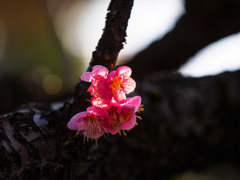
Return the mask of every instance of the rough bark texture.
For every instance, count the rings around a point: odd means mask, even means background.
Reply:
[[[165,70],[176,70],[190,58],[201,49],[210,44],[220,39],[240,31],[240,1],[232,0],[215,0],[211,1],[207,0],[186,0],[185,2],[186,14],[183,15],[177,23],[175,28],[161,39],[153,43],[147,48],[135,56],[127,65],[131,67],[134,73],[132,78],[139,78],[150,72]]]
[[[142,178],[153,179],[167,179],[183,171],[190,170],[200,170],[221,162],[231,162],[239,165],[240,159],[239,153],[240,147],[240,123],[239,119],[240,115],[240,71],[232,73],[226,73],[216,76],[198,78],[184,78],[171,74],[152,74],[141,82],[137,82],[136,94],[142,96],[145,109],[142,121],[138,121],[139,125],[124,136],[117,135],[99,139],[97,147],[94,142],[82,143],[82,137],[74,138],[74,133],[66,128],[66,120],[59,111],[55,111],[49,106],[42,104],[33,104],[27,107],[23,107],[21,111],[1,117],[0,134],[1,138],[0,175],[2,179],[46,179],[90,179],[94,178],[101,179],[138,179]],[[29,113],[28,109],[33,109]]]

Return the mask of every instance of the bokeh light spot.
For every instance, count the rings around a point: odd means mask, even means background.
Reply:
[[[62,86],[62,81],[58,76],[54,75],[50,75],[46,77],[45,77],[43,81],[43,88],[46,93],[50,95],[54,95],[58,93],[61,90]]]

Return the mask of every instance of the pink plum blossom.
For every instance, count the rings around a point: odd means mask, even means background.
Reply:
[[[141,117],[134,114],[143,110],[141,103],[141,96],[135,96],[131,98],[126,98],[126,94],[130,93],[135,89],[136,83],[130,76],[132,72],[130,67],[124,66],[120,67],[115,71],[113,71],[108,74],[108,68],[98,65],[92,67],[92,72],[85,72],[81,77],[81,81],[91,82],[91,84],[87,91],[91,94],[91,105],[93,106],[87,108],[87,111],[81,112],[73,116],[67,125],[69,129],[73,130],[77,130],[77,134],[82,133],[84,136],[84,141],[85,143],[85,138],[90,139],[89,138],[97,140],[100,137],[105,133],[109,133],[113,134],[113,135],[117,133],[121,134],[121,129],[125,135],[125,130],[130,130],[137,124],[136,120],[137,118],[141,119]]]
[[[127,98],[124,103],[125,104],[114,103],[112,108],[109,110],[108,111],[110,117],[109,120],[111,125],[109,128],[109,132],[112,134],[116,134],[118,131],[121,135],[120,131],[123,130],[124,135],[125,134],[124,130],[128,130],[133,128],[135,126],[137,117],[135,114],[139,109],[141,102],[141,98],[140,96],[136,96],[132,98]]]
[[[131,68],[130,68],[126,66],[121,66],[123,67],[119,67],[116,71],[111,71],[113,72],[109,73],[106,79],[101,79],[98,84],[97,86],[99,94],[100,97],[104,100],[111,100],[111,96],[113,96],[116,101],[119,102],[120,102],[126,99],[126,95],[124,95],[134,91],[136,85],[135,81],[131,78],[130,79],[131,72],[132,74]]]
[[[92,98],[92,104],[99,104],[99,101],[103,101],[102,102],[101,104],[105,104],[109,103],[110,99],[111,99],[111,95],[107,92],[104,93],[106,93],[105,96],[109,95],[108,96],[108,98],[104,100],[102,100],[100,99],[98,91],[100,91],[97,88],[97,84],[105,83],[105,79],[107,78],[108,74],[108,69],[105,67],[100,65],[96,65],[92,67],[92,72],[86,72],[82,74],[81,79],[82,81],[91,82],[91,84],[87,91],[95,98]],[[98,106],[101,107],[103,106]],[[97,99],[97,103],[96,101]]]
[[[93,65],[92,72],[86,72],[82,74],[81,79],[83,81],[95,83],[96,82],[102,78],[106,78],[108,74],[108,69],[106,67],[99,65],[95,65],[94,67]]]
[[[79,114],[74,115],[68,123],[67,125],[69,129],[78,131],[77,134],[80,132],[84,135],[84,140],[85,142],[85,137],[87,137],[87,142],[89,138],[96,139],[96,140],[105,133],[107,133],[109,132],[107,128],[109,127],[109,114],[103,109],[99,107],[89,107],[88,106],[87,111],[78,113]]]
[[[87,91],[91,94],[92,98],[91,96],[91,102],[92,106],[100,107],[106,110],[111,108],[111,96],[112,95],[108,94],[109,97],[106,101],[106,99],[104,100],[100,97],[98,91],[100,90],[95,86],[91,85],[88,89]],[[105,78],[103,78],[97,83],[101,83],[101,81]]]
[[[93,96],[91,99],[91,105],[94,106],[104,108],[102,109],[107,110],[111,108],[112,106],[110,102],[111,101],[105,101],[98,96],[96,95],[97,96]]]

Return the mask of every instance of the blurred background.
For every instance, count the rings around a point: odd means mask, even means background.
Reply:
[[[22,104],[32,102],[48,102],[59,101],[71,97],[75,86],[81,75],[86,69],[104,28],[106,14],[109,0],[47,0],[43,1],[37,0],[26,1],[20,0],[0,1],[0,114],[10,112]],[[153,71],[173,71],[181,73],[185,76],[198,77],[217,74],[226,71],[234,71],[240,68],[240,4],[238,0],[197,0],[193,1],[189,0],[135,0],[127,32],[127,42],[120,54],[117,64],[128,64],[133,70],[135,78]],[[183,173],[175,180],[219,180],[240,179],[239,169],[231,164],[225,164],[216,167],[212,167],[204,173],[194,172]],[[223,172],[222,169],[228,169],[231,173]]]
[[[35,101],[40,102],[52,102],[63,98],[70,97],[79,78],[86,69],[100,37],[105,24],[105,19],[109,0],[57,0],[45,1],[35,0],[27,2],[21,0],[12,2],[0,2],[0,83],[1,87],[0,94],[0,114],[7,113],[22,104]],[[149,3],[143,0],[135,2],[127,33],[128,34],[127,43],[124,49],[120,54],[118,63],[122,63],[127,60],[129,61],[137,52],[143,49],[155,39],[160,38],[167,32],[171,30],[178,19],[184,12],[183,0],[174,0],[166,1],[162,0]],[[156,17],[161,23],[157,23],[151,17]],[[141,13],[144,7],[146,14]]]
[[[0,1],[0,83],[1,87],[0,92],[0,114],[7,113],[21,104],[34,101],[43,102],[50,102],[60,100],[71,96],[75,85],[78,81],[82,73],[86,70],[92,54],[102,33],[104,26],[109,0],[47,0],[45,1],[35,0],[28,2],[21,0],[10,2]],[[189,13],[186,10],[184,0],[152,0],[149,2],[142,0],[136,0],[132,12],[127,31],[127,43],[121,52],[118,60],[118,64],[122,64],[127,62],[134,58],[137,53],[150,45],[153,41],[160,40],[168,33],[174,29],[177,22],[184,15]],[[210,43],[205,47],[198,50],[194,56],[187,59],[189,63],[182,65],[177,70],[185,76],[197,76],[197,77],[216,74],[228,70],[237,70],[240,66],[240,52],[238,48],[240,44],[240,34],[236,33],[225,37],[215,42]],[[215,3],[209,3],[209,8]],[[142,70],[143,67],[137,67]]]

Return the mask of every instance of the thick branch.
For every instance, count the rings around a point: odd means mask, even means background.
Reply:
[[[180,19],[173,30],[167,34],[161,39],[152,43],[150,46],[135,56],[127,65],[131,67],[133,71],[133,78],[138,78],[145,75],[144,74],[156,71],[177,69],[196,53],[207,45],[232,34],[240,32],[240,1],[228,0],[208,1],[210,0],[185,0],[186,13]]]
[[[183,78],[170,73],[149,75],[144,81],[138,82],[136,92],[142,97],[145,108],[142,121],[137,120],[139,125],[129,132],[127,136],[120,136],[116,135],[105,138],[100,138],[97,146],[93,143],[82,144],[82,138],[73,138],[72,132],[66,128],[64,117],[58,112],[52,110],[49,106],[33,104],[30,108],[34,111],[26,112],[19,112],[1,117],[0,135],[1,139],[0,144],[0,171],[6,174],[5,178],[16,177],[26,180],[31,179],[33,175],[38,179],[46,177],[53,179],[74,179],[78,178],[85,179],[95,178],[100,179],[114,178],[119,179],[144,177],[148,179],[165,179],[187,170],[198,170],[222,162],[229,161],[239,165],[240,159],[239,153],[240,149],[240,110],[240,71],[232,73],[226,73],[214,76],[199,78]]]

